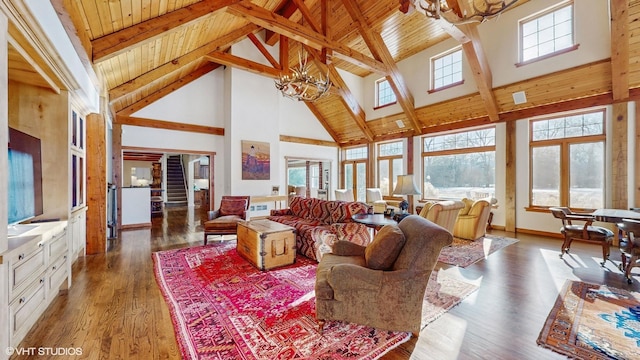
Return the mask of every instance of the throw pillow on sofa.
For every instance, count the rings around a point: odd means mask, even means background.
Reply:
[[[378,231],[370,245],[365,249],[365,259],[367,267],[374,270],[386,270],[391,268],[403,247],[406,240],[403,233],[397,225],[385,225],[382,229]]]

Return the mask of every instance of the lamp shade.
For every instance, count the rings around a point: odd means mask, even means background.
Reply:
[[[394,195],[420,195],[421,193],[417,186],[415,184],[413,178],[413,174],[406,175],[398,175],[397,180],[396,186],[393,192]]]

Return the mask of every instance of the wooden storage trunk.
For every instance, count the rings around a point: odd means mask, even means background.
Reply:
[[[237,232],[237,252],[243,257],[260,270],[268,270],[277,267],[294,264],[296,255],[295,229],[289,226],[265,219],[242,222],[238,223]]]

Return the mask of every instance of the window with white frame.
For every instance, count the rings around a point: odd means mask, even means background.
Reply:
[[[573,1],[565,2],[547,11],[532,18],[525,19],[520,22],[521,62],[524,63],[551,56],[557,53],[563,52],[574,47]]]
[[[462,51],[460,47],[451,51],[433,58],[431,62],[432,72],[432,90],[436,90],[453,86],[458,85],[463,83],[462,68]]]
[[[576,209],[596,209],[604,206],[605,142],[605,113],[603,109],[596,112],[578,113],[562,117],[530,121],[530,207],[567,206]]]
[[[464,197],[478,199],[495,195],[495,127],[422,137],[423,179],[423,198],[449,198],[460,199]]]
[[[377,169],[378,175],[378,186],[381,190],[383,196],[392,196],[397,181],[397,177],[404,174],[404,169],[403,160],[404,150],[403,141],[395,141],[397,142],[382,143],[377,145],[377,157],[378,165]]]
[[[376,81],[376,108],[385,106],[393,104],[397,102],[396,95],[391,87],[389,82],[385,77]]]
[[[345,189],[352,189],[354,194],[355,200],[365,202],[366,200],[366,180],[367,168],[368,150],[366,146],[363,146],[346,149],[344,152],[344,159],[342,163],[343,169],[343,185]]]

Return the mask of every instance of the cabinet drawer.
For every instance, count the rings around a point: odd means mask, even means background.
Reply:
[[[68,262],[67,255],[65,255],[56,260],[55,263],[50,265],[49,280],[48,282],[50,297],[51,298],[56,296],[59,290],[61,285],[67,277],[68,273]]]
[[[22,292],[10,303],[9,310],[10,337],[12,346],[16,346],[24,337],[38,318],[46,306],[45,276],[43,272],[26,290]]]
[[[66,231],[62,232],[53,238],[48,242],[49,250],[49,255],[50,259],[56,259],[67,252],[68,248],[68,244]]]
[[[15,295],[21,291],[40,273],[44,271],[46,262],[45,261],[45,256],[42,245],[37,245],[37,246],[14,255],[10,258],[9,267],[9,300],[13,299]]]

